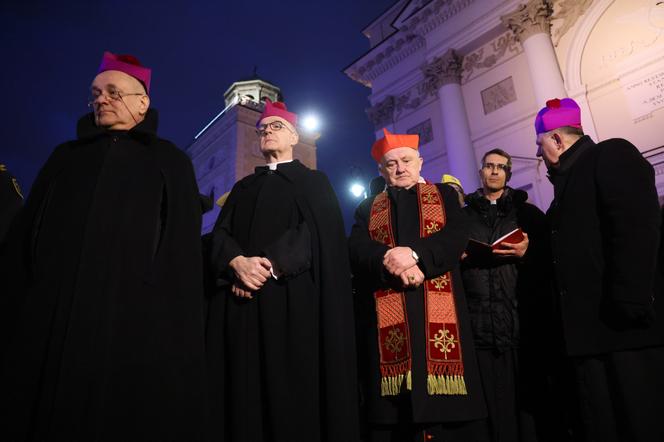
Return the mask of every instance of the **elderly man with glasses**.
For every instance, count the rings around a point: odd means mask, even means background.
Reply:
[[[214,422],[225,426],[226,440],[240,442],[355,441],[359,439],[355,366],[354,326],[349,264],[343,222],[336,197],[325,174],[309,169],[293,158],[293,148],[298,142],[297,115],[287,110],[285,103],[265,101],[265,108],[256,126],[265,165],[235,184],[222,210],[213,231],[211,261],[218,291],[210,300],[208,331],[208,349],[213,374],[225,373],[225,380],[216,375]]]
[[[200,203],[190,158],[171,143],[157,137],[157,112],[149,107],[151,70],[141,65],[135,57],[106,53],[91,86],[90,112],[78,121],[78,139],[59,145],[43,167],[33,185],[17,224],[19,230],[9,233],[20,256],[11,263],[12,274],[3,279],[3,296],[14,297],[13,329],[3,356],[0,397],[0,437],[4,440],[205,441],[208,410],[204,342]]]

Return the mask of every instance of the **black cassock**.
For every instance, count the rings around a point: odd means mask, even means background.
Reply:
[[[383,256],[389,247],[370,238],[368,227],[372,203],[375,197],[370,197],[361,203],[357,210],[349,243],[351,261],[357,290],[356,299],[358,322],[358,343],[361,371],[360,375],[365,393],[367,420],[373,424],[393,424],[400,423],[427,424],[476,420],[486,416],[486,409],[482,392],[469,317],[459,269],[459,258],[466,245],[468,237],[464,214],[459,206],[456,192],[449,185],[437,184],[444,202],[446,224],[440,231],[425,238],[420,238],[419,212],[416,188],[400,189],[392,187],[387,190],[391,205],[392,226],[396,245],[412,247],[420,259],[419,265],[427,280],[451,270],[461,341],[465,381],[468,391],[468,395],[428,395],[427,384],[424,287],[406,290],[405,295],[412,351],[412,391],[395,396],[380,396],[380,376],[376,312],[373,292],[379,288],[394,287],[400,290],[398,282],[387,274],[383,265]]]
[[[0,439],[7,441],[35,440],[102,441],[204,441],[208,409],[206,379],[200,227],[200,204],[191,162],[181,150],[156,136],[157,115],[152,109],[145,120],[129,131],[105,131],[95,127],[91,113],[79,121],[78,139],[57,147],[36,179],[19,222],[19,230],[12,232],[12,261],[3,267],[12,286],[2,294],[5,301],[11,298],[14,327],[5,350],[0,381]]]
[[[10,175],[4,165],[0,164],[0,251],[5,240],[5,236],[14,218],[21,208],[23,201],[23,197],[15,178]]]
[[[263,167],[236,184],[224,206],[213,232],[212,259],[218,290],[211,298],[208,316],[208,350],[215,379],[222,382],[216,389],[216,422],[230,442],[357,441],[358,435],[352,300],[349,265],[343,222],[335,196],[325,174],[310,170],[295,160],[280,164],[275,172]],[[280,279],[271,278],[249,299],[236,298],[229,292],[234,276],[228,264],[237,255],[268,257]]]

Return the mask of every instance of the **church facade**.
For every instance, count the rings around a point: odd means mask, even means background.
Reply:
[[[255,167],[266,164],[260,151],[259,140],[256,130],[256,122],[263,111],[265,97],[275,102],[281,99],[280,89],[271,83],[257,78],[233,83],[224,94],[225,108],[200,131],[186,150],[193,163],[200,192],[212,199],[215,203],[211,211],[203,215],[202,232],[207,233],[212,229],[226,196],[236,182],[253,172]],[[316,144],[319,134],[308,131],[299,130],[300,140],[293,150],[293,156],[309,168],[316,169]]]
[[[438,182],[443,173],[450,173],[460,178],[466,192],[472,192],[479,186],[478,169],[483,153],[493,148],[502,148],[514,156],[512,187],[525,189],[535,204],[546,210],[553,196],[543,162],[537,158],[533,124],[535,115],[548,99],[570,97],[581,105],[584,131],[596,141],[617,137],[629,139],[655,167],[659,195],[664,194],[664,120],[664,2],[639,0],[399,0],[363,30],[371,48],[345,69],[346,76],[370,88],[368,115],[379,137],[381,128],[386,127],[393,132],[418,133],[425,163],[423,177]]]

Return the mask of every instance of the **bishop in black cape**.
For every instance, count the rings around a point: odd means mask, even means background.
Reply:
[[[171,143],[156,137],[157,113],[148,108],[143,120],[129,130],[108,130],[95,124],[95,114],[86,115],[78,123],[78,139],[58,146],[43,167],[33,186],[19,221],[20,229],[12,233],[12,259],[9,290],[3,293],[4,300],[11,299],[14,326],[5,349],[0,380],[0,439],[7,441],[40,441],[51,440],[84,441],[204,441],[207,410],[199,199],[191,162],[186,155]],[[120,114],[124,108],[109,86],[94,99],[95,111],[109,105]],[[116,69],[97,75],[121,75]],[[132,107],[131,96],[123,99]]]
[[[328,180],[323,173],[309,169],[296,160],[256,168],[255,173],[239,181],[231,191],[214,229],[212,241],[213,272],[218,289],[211,298],[208,320],[208,349],[217,386],[215,422],[225,431],[226,440],[237,442],[269,442],[326,441],[349,442],[358,440],[357,398],[350,275],[344,227],[337,201]],[[238,297],[231,293],[231,285],[240,283],[229,263],[237,256],[268,258],[278,279],[270,276],[251,298]],[[280,120],[279,135],[269,125],[261,129],[261,144],[267,144],[266,138],[288,136],[288,130],[296,134],[294,114],[273,107],[282,103],[268,103],[260,122],[268,121],[266,115]],[[292,158],[292,146],[283,146],[287,159]]]

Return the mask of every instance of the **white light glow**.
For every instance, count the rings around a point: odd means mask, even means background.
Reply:
[[[319,129],[320,125],[320,121],[319,119],[316,115],[310,114],[311,115],[307,115],[302,119],[302,123],[303,127],[309,131],[315,131]]]
[[[350,186],[350,192],[357,198],[362,197],[365,193],[365,187],[359,183],[355,183]]]

